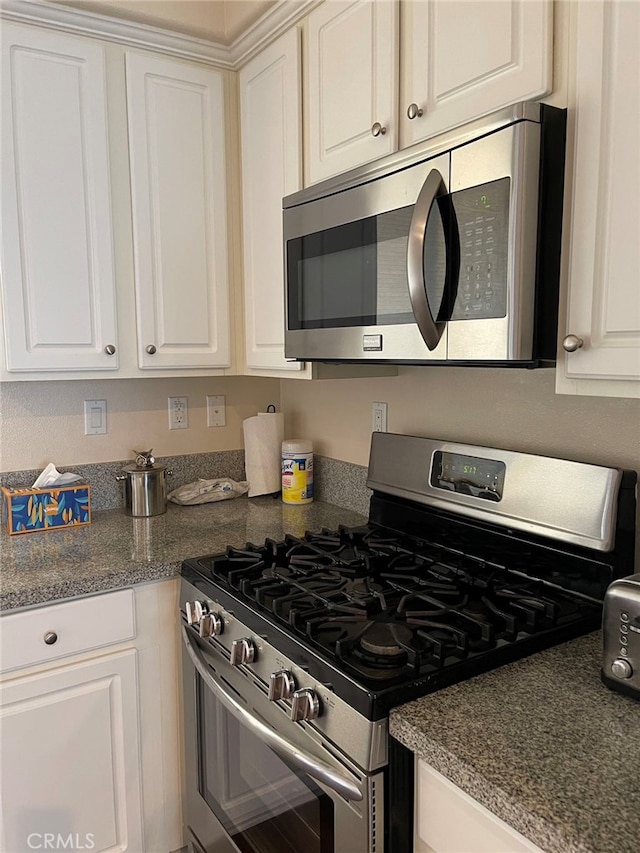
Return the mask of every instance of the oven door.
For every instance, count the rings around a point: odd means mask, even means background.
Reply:
[[[186,771],[187,775],[186,828],[191,851],[210,853],[301,853],[382,853],[382,839],[376,844],[376,824],[382,828],[383,775],[366,776],[336,758],[300,724],[291,722],[280,706],[268,701],[265,691],[251,677],[231,666],[221,653],[197,637],[194,631],[183,626],[183,643]]]

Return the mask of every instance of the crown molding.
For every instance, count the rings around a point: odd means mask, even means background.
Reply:
[[[45,0],[3,0],[0,4],[0,15],[1,19],[42,26],[65,32],[94,37],[134,47],[158,51],[181,58],[202,62],[235,71],[269,43],[308,14],[322,0],[300,0],[294,3],[289,0],[280,0],[253,25],[233,42],[230,46],[148,25],[118,19],[110,16],[50,3]]]
[[[229,49],[234,68],[238,69],[245,64],[270,43],[305,17],[313,9],[320,5],[325,0],[278,0],[278,2],[232,43]]]

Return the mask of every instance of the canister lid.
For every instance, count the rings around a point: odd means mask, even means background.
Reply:
[[[282,442],[282,452],[293,453],[309,453],[313,452],[313,444],[311,440],[303,439],[287,439]]]
[[[137,475],[143,475],[156,476],[167,470],[165,465],[157,464],[141,466],[132,463],[121,469],[128,474]]]

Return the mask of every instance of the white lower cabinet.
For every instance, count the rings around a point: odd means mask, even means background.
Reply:
[[[544,853],[539,848],[452,783],[423,761],[419,759],[416,770],[416,820],[414,853]]]
[[[177,608],[177,581],[168,581],[4,615],[0,620],[4,670],[0,678],[0,768],[3,796],[3,822],[0,848],[9,852],[43,848],[53,848],[164,853],[181,848],[181,767],[177,684],[179,680],[176,618]]]
[[[567,228],[565,245],[568,262],[568,288],[565,335],[558,359],[557,390],[562,393],[627,397],[640,397],[640,128],[638,101],[640,22],[640,4],[623,0],[595,0],[591,2],[572,4],[572,76],[570,84],[570,128],[567,177],[568,189],[565,203]]]
[[[137,651],[130,649],[86,662],[58,667],[52,672],[16,679],[2,689],[2,777],[5,847],[8,851],[39,849],[47,837],[75,839],[71,849],[85,848],[101,851],[116,849],[138,851],[143,849],[140,752],[137,693]]]

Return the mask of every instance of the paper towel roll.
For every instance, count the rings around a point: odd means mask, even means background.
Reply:
[[[282,413],[259,413],[254,417],[243,420],[246,478],[250,484],[248,495],[250,497],[265,494],[272,494],[281,490],[281,447],[284,436],[284,417]]]

